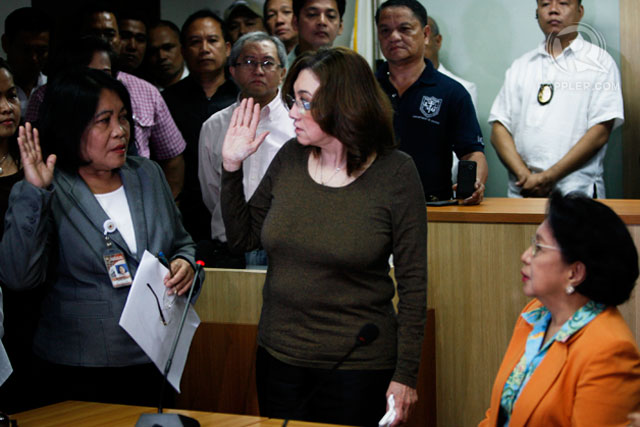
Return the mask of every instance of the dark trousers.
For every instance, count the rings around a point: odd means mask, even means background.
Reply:
[[[42,405],[68,400],[92,401],[106,403],[123,404],[156,407],[159,402],[162,385],[163,377],[153,363],[121,367],[85,367],[61,365],[48,362],[37,358],[37,371],[41,379]],[[171,385],[165,384],[163,403],[165,407],[173,406],[175,395]]]
[[[256,375],[260,414],[267,417],[359,426],[376,426],[386,411],[386,393],[394,370],[353,370],[339,369],[330,374],[330,369],[305,368],[290,365],[282,362],[272,356],[263,347],[258,347],[256,362]],[[305,403],[305,400],[319,387],[312,398]]]

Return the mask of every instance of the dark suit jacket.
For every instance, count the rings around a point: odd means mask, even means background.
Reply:
[[[522,391],[514,406],[509,427],[530,426],[623,426],[628,424],[627,416],[640,402],[640,355],[633,336],[621,314],[615,307],[609,307],[564,342],[554,342]],[[509,376],[524,353],[527,338],[532,328],[520,315],[510,343],[495,380],[491,396],[490,407],[480,426],[496,426],[503,388]],[[522,312],[529,311],[542,305],[535,298]]]
[[[88,187],[79,175],[57,170],[51,188],[44,190],[23,181],[16,184],[11,192],[9,209],[5,219],[6,227],[0,251],[3,282],[10,288],[23,289],[45,284],[46,289],[41,318],[35,335],[34,348],[37,355],[54,363],[77,366],[114,367],[151,362],[142,350],[118,324],[130,287],[113,288],[102,256],[106,248],[102,227],[108,217]],[[129,157],[120,171],[136,235],[137,253],[132,254],[118,231],[110,234],[115,247],[124,253],[131,272],[135,274],[145,248],[155,255],[161,250],[171,258],[182,257],[194,265],[195,245],[184,229],[177,209],[161,169],[155,162],[139,157]]]

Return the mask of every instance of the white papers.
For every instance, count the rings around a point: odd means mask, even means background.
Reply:
[[[140,264],[138,268],[121,317],[119,324],[137,343],[151,359],[159,370],[163,373],[179,326],[182,314],[187,303],[186,296],[168,296],[163,281],[168,271],[152,254],[145,250]],[[201,322],[193,307],[189,306],[187,315],[168,376],[168,382],[180,393],[180,382],[191,342],[196,329]],[[161,318],[160,309],[165,321]]]

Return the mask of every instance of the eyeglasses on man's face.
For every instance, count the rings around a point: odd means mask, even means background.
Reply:
[[[281,64],[277,64],[273,61],[269,60],[260,61],[249,59],[246,60],[243,60],[236,63],[235,62],[235,66],[240,67],[254,71],[258,69],[260,65],[265,72],[272,72],[279,68]]]

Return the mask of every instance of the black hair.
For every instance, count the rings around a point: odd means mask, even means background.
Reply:
[[[117,19],[119,27],[122,23],[122,21],[128,20],[141,21],[147,30],[150,24],[147,16],[144,12],[137,9],[130,9],[126,8],[121,10],[119,15]]]
[[[119,22],[119,11],[114,7],[112,3],[107,1],[101,0],[92,0],[84,3],[81,9],[82,23],[86,25],[88,18],[97,13],[105,12],[110,13],[116,18],[116,22],[120,23]]]
[[[31,7],[24,7],[15,10],[8,15],[4,22],[4,35],[9,43],[13,43],[20,31],[23,31],[31,33],[36,33],[51,32],[52,24],[51,25],[52,19],[41,10]]]
[[[186,46],[185,40],[186,32],[191,24],[197,20],[205,18],[210,18],[219,23],[221,28],[224,41],[228,41],[229,39],[227,32],[226,26],[223,20],[215,13],[209,9],[202,9],[188,16],[181,29],[180,34],[180,41],[183,46]]]
[[[179,40],[180,40],[181,36],[181,32],[177,25],[174,23],[170,21],[166,20],[160,20],[156,22],[155,22],[149,27],[148,28],[148,32],[149,32],[154,29],[161,27],[166,27],[172,30],[176,35]]]
[[[426,9],[421,3],[416,0],[388,0],[381,4],[378,8],[375,15],[375,19],[376,25],[378,25],[381,11],[386,8],[391,7],[406,7],[410,9],[413,13],[416,18],[420,21],[422,27],[426,26],[428,21],[428,17]]]
[[[112,66],[112,75],[117,74],[114,70],[116,61],[116,57],[109,43],[102,38],[92,35],[83,35],[60,45],[51,61],[49,77],[50,79],[60,72],[72,68],[87,67],[92,60],[95,52],[104,52],[108,54],[111,60]]]
[[[309,0],[292,0],[292,7],[294,16],[299,17],[301,11],[306,4]],[[346,0],[334,0],[337,6],[339,13],[341,22],[345,13],[346,5]]]
[[[134,144],[134,124],[129,93],[122,83],[104,72],[84,67],[62,71],[48,84],[44,100],[40,110],[41,114],[40,135],[42,148],[46,155],[57,154],[57,167],[70,173],[77,173],[78,168],[88,163],[81,158],[80,152],[82,135],[93,119],[102,91],[106,89],[115,92],[123,103],[127,113],[126,117],[130,125],[130,135],[129,144]]]
[[[569,264],[578,261],[586,266],[586,279],[575,287],[576,291],[596,302],[612,306],[616,306],[628,300],[639,274],[637,250],[625,224],[611,208],[580,193],[571,193],[565,196],[555,191],[549,198],[547,220],[555,239],[561,249],[563,260]]]
[[[17,127],[15,134],[9,138],[9,152],[17,166],[19,167],[21,159],[18,145],[17,141],[18,131]],[[5,69],[13,78],[13,73],[11,68],[8,62],[0,56],[0,69]],[[22,115],[21,113],[20,126],[23,122]]]

